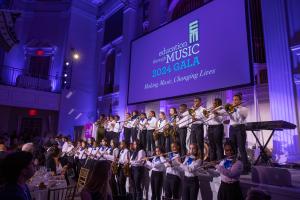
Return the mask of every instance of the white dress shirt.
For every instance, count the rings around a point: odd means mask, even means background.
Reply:
[[[113,132],[118,133],[120,133],[122,128],[121,123],[120,125],[120,121],[118,121],[114,123]]]
[[[242,162],[238,160],[234,162],[232,159],[224,159],[224,160],[220,162],[220,164],[216,166],[217,171],[219,172],[221,177],[221,181],[228,183],[232,183],[238,181],[239,181],[240,175],[242,174],[243,170],[243,164]]]
[[[91,147],[88,149],[88,153],[90,157],[91,158],[95,158],[97,153],[99,149],[99,147]]]
[[[156,126],[157,119],[154,117],[149,118],[151,119],[147,119],[147,122],[146,126],[147,130],[153,130],[157,127]]]
[[[181,170],[180,165],[175,159],[180,157],[179,153],[173,152],[169,153],[168,156],[169,162],[165,162],[164,164],[166,169],[166,174],[170,174],[180,177],[181,175]]]
[[[201,106],[199,107],[195,110],[195,117],[196,121],[195,121],[191,124],[202,124],[205,120],[206,119],[204,115],[203,116],[203,112],[205,109],[205,108]]]
[[[166,128],[167,120],[166,119],[162,120],[163,119],[159,119],[157,122],[157,129],[159,133],[163,133],[164,131],[165,126]]]
[[[78,158],[81,159],[86,159],[87,157],[87,149],[81,147],[78,152],[79,152]]]
[[[242,106],[238,106],[235,108],[235,112],[233,112],[233,113],[229,115],[230,119],[230,124],[233,125],[240,124],[244,124],[246,121],[246,119],[248,115],[248,108]]]
[[[133,119],[131,121],[131,127],[134,128],[137,126],[138,122],[139,119],[137,118]]]
[[[203,162],[199,159],[197,159],[193,156],[187,156],[182,164],[180,164],[180,168],[184,171],[184,175],[187,177],[195,177],[199,175],[200,167],[202,163]]]
[[[144,160],[143,160],[146,156],[146,154],[144,150],[142,149],[140,150],[139,150],[136,157],[134,158],[133,159],[133,154],[130,158],[130,162],[131,166],[137,167],[138,166],[143,166]]]
[[[124,123],[124,127],[126,128],[132,128],[131,125],[132,127],[132,123],[131,120],[126,120]]]
[[[113,124],[114,122],[113,121],[109,121],[107,122],[106,131],[111,132],[113,131]]]
[[[184,111],[186,112],[179,114],[178,118],[177,119],[176,124],[177,124],[179,128],[186,128],[191,121],[191,116],[190,116],[188,111]]]
[[[222,124],[225,119],[225,117],[226,111],[223,109],[221,109],[216,111],[217,113],[217,115],[213,113],[212,112],[209,118],[207,123],[209,124],[207,125],[218,125]]]
[[[163,172],[165,169],[165,165],[163,164],[167,161],[166,160],[163,156],[155,156],[151,162],[149,161],[148,160],[145,164],[145,166],[153,171]]]
[[[128,163],[129,161],[130,154],[128,149],[126,148],[120,151],[119,159],[119,163],[122,164]]]
[[[147,130],[146,125],[147,119],[143,118],[144,119],[141,118],[138,125],[138,129],[142,131],[143,130]]]
[[[112,149],[111,147],[109,148],[108,148],[106,152],[108,153],[104,155],[104,158],[107,160],[114,161],[116,157],[117,159],[119,155],[119,149],[117,148]]]
[[[105,160],[104,155],[105,155],[108,148],[107,146],[101,146],[100,148],[99,146],[98,155],[97,153],[97,158],[101,160]]]
[[[68,146],[68,142],[64,142],[62,146],[62,153],[65,154],[67,152],[69,144]]]

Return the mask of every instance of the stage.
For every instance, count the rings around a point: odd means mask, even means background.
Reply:
[[[264,191],[271,195],[272,200],[291,200],[291,199],[295,200],[300,199],[300,170],[292,169],[287,169],[291,176],[291,186],[287,187],[283,186],[278,186],[260,183],[252,182],[252,174],[246,175],[242,175],[240,179],[241,187],[245,197],[248,190],[252,188],[256,188]],[[217,194],[220,184],[220,176],[214,177],[214,173],[210,173],[210,175],[203,175],[199,177],[200,183],[200,189],[198,199],[201,200],[217,200]],[[282,180],[286,179],[280,175],[276,177],[277,173],[271,174],[271,177],[273,174],[274,179],[279,181],[274,183],[277,184]],[[276,169],[278,168],[273,168]]]

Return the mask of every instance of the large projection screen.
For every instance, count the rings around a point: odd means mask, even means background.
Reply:
[[[246,0],[215,0],[173,22],[163,26],[144,36],[132,41],[131,48],[130,74],[128,90],[128,104],[133,104],[187,95],[248,85],[252,83],[252,69],[250,59],[248,40]]]

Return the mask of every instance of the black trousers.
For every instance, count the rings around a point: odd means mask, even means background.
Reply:
[[[140,140],[142,145],[145,150],[147,146],[147,130],[142,130],[140,133]]]
[[[165,139],[163,133],[159,133],[158,138],[158,146],[162,148],[163,148],[165,143]]]
[[[119,143],[119,141],[120,133],[116,132],[113,132],[113,139],[116,145],[120,144]]]
[[[203,124],[193,124],[191,127],[191,143],[193,143],[197,144],[200,152],[200,158],[203,159],[204,157],[204,129]]]
[[[132,128],[131,127],[131,132],[132,142],[137,140],[137,134],[138,132],[136,127]]]
[[[243,200],[243,197],[240,186],[239,181],[238,181],[234,183],[226,183],[222,181],[219,189],[217,199],[220,200]]]
[[[130,143],[131,132],[131,128],[124,127],[124,139],[126,144],[129,145]]]
[[[181,155],[186,155],[186,150],[187,152],[186,145],[186,140],[187,132],[187,128],[180,128],[176,131],[178,131],[179,141],[180,141]]]
[[[126,194],[126,175],[125,177],[123,167],[124,166],[120,165],[117,176],[117,182],[119,194],[122,196],[125,196]]]
[[[134,167],[131,167],[131,177],[133,181],[133,185],[134,195],[133,195],[135,200],[142,200],[143,198],[142,186],[142,182],[144,174],[144,168],[143,166],[139,166],[137,167],[133,166]]]
[[[110,131],[106,132],[106,139],[108,140],[108,144],[114,137],[114,132]]]
[[[224,157],[223,142],[224,132],[224,128],[223,124],[219,124],[221,125],[209,125],[208,128],[209,149],[209,155],[210,161],[220,160]]]
[[[239,151],[241,158],[242,163],[243,161],[244,169],[246,169],[250,167],[250,165],[248,161],[246,149],[246,141],[247,137],[246,132],[245,125],[236,125],[234,126],[230,126],[229,133],[229,138],[233,145],[236,153]]]
[[[183,182],[183,189],[182,200],[197,200],[197,198],[199,190],[199,182],[198,177],[186,177],[185,175]]]
[[[151,199],[154,200],[160,200],[161,198],[162,189],[163,181],[163,174],[164,176],[163,172],[152,171],[151,178],[151,185],[152,195]]]
[[[155,147],[155,143],[153,138],[153,134],[154,130],[147,130],[147,151],[153,151]]]
[[[110,182],[111,189],[113,197],[114,196],[115,196],[119,195],[118,190],[118,186],[116,180],[116,175],[112,174],[112,176]]]
[[[169,199],[173,198],[174,199],[178,199],[180,198],[179,194],[179,190],[181,186],[181,181],[180,177],[171,174],[167,174],[165,180],[164,187],[165,193],[165,197]]]
[[[164,147],[166,152],[170,152],[171,150],[171,136],[167,136],[169,137],[165,137],[165,143]]]

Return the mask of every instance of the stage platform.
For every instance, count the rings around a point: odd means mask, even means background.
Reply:
[[[244,194],[246,196],[248,189],[255,188],[266,191],[270,196],[271,194],[272,200],[300,200],[300,170],[291,169],[287,169],[291,176],[291,186],[275,186],[278,185],[282,185],[288,177],[282,176],[281,177],[281,173],[277,173],[273,171],[267,176],[272,176],[271,180],[275,182],[272,185],[268,184],[253,182],[252,179],[252,174],[246,175],[242,175],[240,180],[241,182],[241,187]],[[201,200],[217,200],[217,194],[220,184],[220,178],[217,174],[212,171],[209,172],[211,173],[202,175],[199,177],[200,181],[200,189],[198,199]]]

